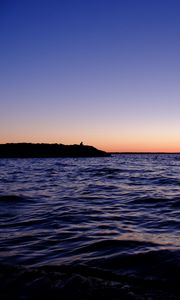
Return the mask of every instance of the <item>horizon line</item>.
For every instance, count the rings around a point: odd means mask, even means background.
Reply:
[[[180,151],[114,151],[102,150],[102,149],[100,150],[107,152],[105,153],[114,154],[180,154]],[[50,145],[60,145],[69,146],[76,145],[91,146],[88,144],[84,144],[83,142],[72,144],[66,144],[54,142],[53,143],[41,142],[31,142],[24,141],[20,142],[12,142],[0,143],[0,145],[15,144],[37,144],[41,145],[45,144]],[[96,149],[96,146],[92,146],[95,147]],[[99,149],[98,147],[97,149]]]

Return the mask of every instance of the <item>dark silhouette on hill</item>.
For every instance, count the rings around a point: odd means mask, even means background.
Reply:
[[[58,157],[100,157],[107,156],[111,155],[104,151],[96,149],[95,147],[90,146],[82,144],[78,145],[50,144],[46,144],[44,143],[40,144],[24,143],[8,143],[6,144],[0,144],[0,158],[35,158]]]

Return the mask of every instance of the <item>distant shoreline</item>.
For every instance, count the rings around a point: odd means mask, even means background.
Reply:
[[[54,144],[42,143],[29,143],[23,142],[25,143],[12,143],[0,144],[0,158],[48,158],[53,157],[51,158],[58,157],[107,157],[113,155],[171,155],[179,155],[180,152],[141,152],[143,151],[135,152],[116,152],[118,151],[112,152],[108,152],[100,150],[92,146],[80,144],[68,145],[53,143]]]
[[[29,143],[8,143],[6,144],[0,144],[0,158],[34,158],[67,157],[101,157],[110,156],[110,154],[104,151],[98,149],[92,146],[80,144],[78,146],[77,144],[71,145],[58,144],[36,143],[37,144]]]

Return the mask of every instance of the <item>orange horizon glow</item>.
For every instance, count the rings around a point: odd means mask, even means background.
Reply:
[[[84,140],[72,138],[73,139],[48,138],[26,137],[28,138],[23,137],[20,137],[16,138],[1,138],[0,140],[0,144],[11,143],[44,143],[55,144],[53,143],[61,144],[65,144],[69,145],[76,144],[80,144],[81,140],[84,144],[84,145],[88,145],[93,146],[101,150],[108,152],[146,152],[144,153],[150,152],[159,153],[157,152],[166,153],[180,153],[180,147],[178,143],[174,141],[166,142],[168,141],[159,141],[159,143],[156,142],[158,141],[145,142],[147,141],[136,142],[133,140],[122,141],[122,143],[110,140],[109,144],[105,141],[100,140],[98,143],[97,139],[94,139]]]

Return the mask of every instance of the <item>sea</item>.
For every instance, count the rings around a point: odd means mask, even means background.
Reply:
[[[109,157],[87,158],[54,158],[0,159],[0,299],[76,299],[172,299],[180,299],[180,154],[113,154]]]

